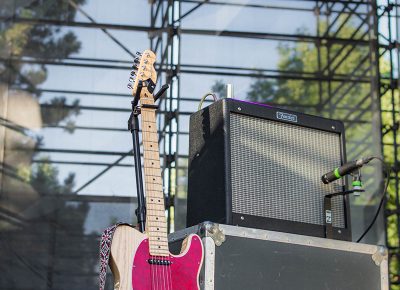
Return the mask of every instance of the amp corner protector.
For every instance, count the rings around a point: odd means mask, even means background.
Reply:
[[[372,259],[378,267],[379,266],[380,266],[382,262],[383,261],[388,260],[388,251],[386,247],[384,246],[377,246],[377,249],[375,253],[373,254],[372,255]]]
[[[205,222],[201,224],[200,231],[203,236],[211,237],[213,240],[216,246],[221,246],[224,241],[225,243],[226,238],[224,232],[219,228],[219,224],[211,222]]]

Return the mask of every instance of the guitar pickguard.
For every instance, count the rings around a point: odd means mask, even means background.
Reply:
[[[136,251],[132,267],[132,289],[137,290],[149,290],[153,289],[162,290],[184,290],[199,289],[198,278],[203,256],[203,250],[201,240],[198,235],[190,235],[187,241],[187,245],[183,252],[177,256],[171,255],[163,257],[159,256],[150,256],[148,239],[143,240]]]

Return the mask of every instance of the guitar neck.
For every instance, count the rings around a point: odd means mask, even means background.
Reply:
[[[167,227],[165,215],[165,211],[164,196],[162,187],[162,183],[160,162],[157,130],[155,110],[151,108],[141,108],[142,124],[142,133],[144,160],[144,173],[146,197],[146,229],[149,239],[150,254],[156,256],[168,256],[169,254],[167,235]]]

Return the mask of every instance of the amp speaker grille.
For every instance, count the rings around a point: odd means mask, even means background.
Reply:
[[[231,170],[232,190],[232,212],[237,213],[319,225],[324,225],[323,208],[323,198],[326,194],[341,191],[342,181],[337,181],[328,185],[322,184],[320,175],[341,165],[341,142],[339,134],[300,126],[232,113],[230,117]],[[343,197],[337,196],[332,201],[333,227],[345,228]]]

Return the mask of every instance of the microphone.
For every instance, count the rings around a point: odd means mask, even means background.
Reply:
[[[336,180],[337,180],[350,173],[361,167],[369,162],[374,158],[372,157],[366,157],[368,158],[363,158],[353,161],[346,163],[343,165],[323,175],[321,179],[324,184],[327,184]]]

